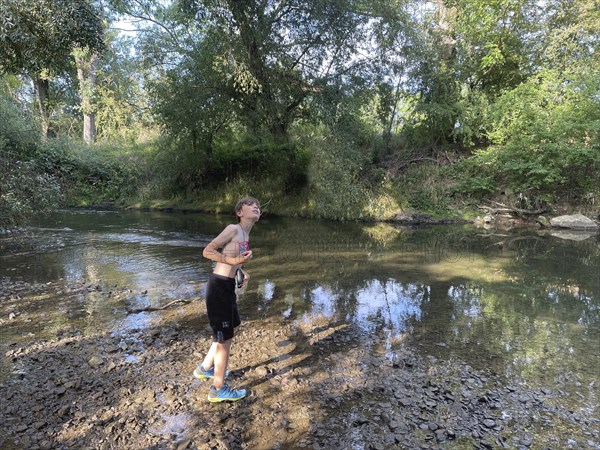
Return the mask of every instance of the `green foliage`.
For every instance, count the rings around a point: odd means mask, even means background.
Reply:
[[[544,27],[543,40],[540,46],[541,52],[542,67],[559,70],[576,70],[580,73],[596,71],[600,60],[600,35],[598,31],[600,27],[600,10],[597,3],[584,0],[575,0],[567,2],[551,1],[547,3],[546,13],[547,17],[542,23]]]
[[[223,46],[208,36],[199,44],[193,43],[190,51],[177,67],[166,70],[163,76],[149,80],[148,85],[150,97],[154,106],[154,116],[168,134],[176,139],[182,144],[195,150],[199,147],[203,147],[209,159],[215,141],[222,135],[228,135],[230,128],[239,124],[236,115],[240,106],[235,104],[229,84],[215,68],[215,59],[219,58],[218,52]]]
[[[146,58],[164,69],[153,72],[151,85],[159,119],[173,134],[187,133],[190,140],[205,140],[208,146],[219,128],[226,125],[242,127],[250,134],[268,134],[276,144],[287,143],[290,128],[308,114],[306,108],[314,97],[329,89],[341,91],[358,86],[357,80],[372,79],[393,61],[399,67],[393,56],[397,44],[403,41],[401,6],[398,2],[374,1],[366,8],[363,1],[347,0],[336,2],[308,2],[296,0],[288,2],[261,2],[254,0],[243,0],[226,3],[178,1],[170,8],[160,8],[160,3],[149,1],[132,2],[124,0],[118,2],[122,11],[128,11],[136,17],[146,17],[151,10],[155,18],[152,33],[145,33],[140,43]],[[385,50],[368,57],[376,41],[385,42]],[[165,47],[170,49],[177,56],[165,61]]]
[[[31,121],[24,117],[15,104],[0,90],[0,146],[0,213],[0,227],[12,226],[23,222],[34,213],[42,213],[57,206],[61,198],[61,193],[58,181],[54,176],[45,172],[35,157],[40,145],[37,132],[31,128]]]
[[[52,140],[44,145],[37,157],[39,165],[49,174],[59,180],[65,192],[65,200],[68,205],[84,205],[103,202],[115,202],[134,197],[137,191],[141,169],[140,159],[134,155],[122,152],[122,150],[109,147],[83,145],[66,140]]]
[[[482,92],[478,90],[470,89],[466,86],[463,86],[456,103],[457,115],[457,121],[451,133],[453,140],[463,148],[472,148],[480,145],[489,143],[486,130],[490,120],[490,98]]]
[[[232,196],[254,193],[269,199],[274,210],[335,219],[386,218],[400,206],[449,215],[455,195],[489,196],[508,191],[551,202],[568,192],[574,203],[599,191],[599,149],[598,10],[584,0],[536,2],[525,0],[466,0],[434,2],[419,10],[397,1],[269,2],[246,0],[224,2],[116,0],[104,4],[103,17],[131,14],[142,31],[132,38],[103,33],[95,3],[83,1],[18,0],[0,4],[0,70],[36,76],[38,92],[47,92],[38,118],[43,129],[48,128],[61,138],[42,145],[22,113],[40,107],[24,84],[7,83],[17,103],[3,102],[0,129],[3,168],[17,167],[26,179],[39,181],[39,193],[60,186],[70,204],[122,201],[182,200],[210,195],[209,202],[219,208],[218,190]],[[82,133],[82,113],[95,113],[97,134],[102,146],[88,147],[72,142]],[[78,86],[74,76],[73,55],[91,67]],[[3,178],[2,191],[26,198],[14,179]],[[97,51],[109,47],[98,59],[95,86],[91,68]],[[437,165],[458,160],[462,162],[440,169]]]
[[[485,150],[479,150],[474,152],[473,156],[465,159],[453,166],[449,172],[452,177],[458,181],[456,192],[468,196],[483,197],[505,188],[498,183],[495,177],[497,160],[495,152]]]
[[[459,115],[457,103],[459,99],[460,86],[454,75],[448,68],[443,69],[437,68],[431,72],[421,74],[424,85],[421,91],[415,95],[416,101],[415,107],[408,115],[408,125],[402,130],[410,146],[442,145],[446,145],[453,142],[452,134]]]
[[[0,170],[5,174],[0,181],[0,227],[7,227],[23,223],[34,214],[41,214],[57,207],[62,198],[60,186],[57,179],[41,171],[35,161],[16,157],[0,145]]]
[[[476,152],[473,156],[456,167],[456,172],[462,181],[461,189],[468,193],[477,194],[493,193],[505,189],[513,192],[534,194],[548,200],[569,196],[575,200],[599,188],[600,158],[600,103],[597,94],[600,84],[600,77],[596,75],[582,76],[574,74],[559,74],[553,71],[543,71],[537,76],[501,96],[493,106],[494,114],[489,134],[493,146]]]
[[[395,180],[394,185],[395,195],[400,203],[405,202],[405,206],[414,210],[426,212],[435,215],[444,215],[446,216],[454,214],[451,209],[452,201],[452,191],[453,187],[446,173],[447,170],[439,167],[433,164],[426,164],[422,165],[413,165],[407,168],[403,175]]]
[[[521,83],[530,72],[530,68],[535,62],[533,42],[527,39],[541,27],[539,11],[525,0],[497,0],[492,2],[484,0],[461,0],[456,3],[457,13],[454,27],[459,64],[458,68],[461,74],[461,79],[468,80],[471,86],[476,86],[493,96],[503,89],[509,89]]]
[[[88,146],[65,139],[54,139],[47,142],[40,142],[39,133],[34,128],[35,123],[18,108],[16,103],[4,92],[0,91],[0,115],[4,120],[0,121],[0,162],[2,166],[0,186],[2,221],[6,223],[25,220],[32,213],[45,211],[56,206],[63,200],[73,204],[107,201],[113,201],[133,196],[136,192],[139,174],[143,165],[141,159],[120,149],[106,146]]]
[[[310,150],[311,158],[308,169],[309,195],[309,202],[306,213],[312,217],[343,220],[361,219],[361,213],[367,201],[366,189],[361,185],[359,179],[362,168],[366,161],[364,156],[356,147],[349,143],[336,141],[335,137],[328,135],[322,130],[316,130],[310,135],[305,137],[304,142]]]
[[[95,49],[102,49],[104,44],[102,39],[103,35],[102,25],[97,11],[89,0],[71,0],[58,2],[49,0],[20,0],[0,2],[0,72],[39,74],[44,70],[60,73],[64,72],[71,62],[71,51],[77,47],[89,47]]]
[[[312,215],[321,218],[344,220],[358,219],[365,203],[365,190],[357,181],[355,171],[352,163],[337,156],[341,150],[329,147],[327,151],[321,151],[317,153],[315,161],[309,170],[309,178],[311,186],[311,203]]]
[[[296,160],[296,148],[290,144],[269,144],[255,145],[226,145],[215,150],[209,171],[207,175],[208,180],[213,182],[224,179],[233,179],[239,175],[249,178],[258,178],[268,176],[276,178],[284,178],[292,169],[303,171],[304,167],[291,167]]]
[[[143,87],[141,80],[141,74],[143,74],[142,63],[131,57],[131,41],[123,37],[116,36],[112,33],[107,33],[107,40],[111,47],[102,53],[97,73],[94,101],[98,142],[106,144],[120,144],[129,148],[136,143],[140,143],[155,135],[155,124],[147,107],[148,101],[147,94]]]
[[[22,157],[33,154],[36,150],[38,145],[39,133],[33,128],[31,119],[24,116],[15,103],[1,88],[0,90],[0,117],[3,117],[0,121],[0,145],[3,150]]]
[[[406,83],[404,89],[409,97],[416,99],[415,109],[407,116],[408,122],[403,132],[409,144],[422,147],[463,148],[485,144],[485,131],[487,115],[487,105],[504,89],[511,89],[526,79],[535,60],[531,42],[526,39],[539,28],[535,15],[526,8],[526,1],[502,0],[492,2],[479,0],[437,1],[437,10],[426,18],[423,25],[424,29],[413,50],[416,63],[411,75],[414,82]]]
[[[57,119],[53,117],[62,105],[53,105],[53,100],[49,98],[50,82],[54,77],[64,77],[72,67],[74,61],[73,52],[79,49],[89,49],[92,53],[104,50],[103,25],[97,9],[90,0],[64,0],[59,2],[50,0],[18,0],[0,2],[0,73],[25,74],[33,78],[35,83],[41,130],[45,138],[56,134],[55,123]],[[88,110],[87,100],[84,95],[83,110]]]

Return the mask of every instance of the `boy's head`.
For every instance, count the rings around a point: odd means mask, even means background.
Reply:
[[[252,197],[247,197],[238,201],[235,207],[235,212],[238,217],[238,222],[240,219],[240,217],[238,213],[240,213],[244,205],[251,205],[256,204],[260,209],[260,203],[256,198]]]

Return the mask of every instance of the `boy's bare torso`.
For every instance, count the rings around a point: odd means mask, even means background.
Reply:
[[[240,242],[247,242],[247,237],[243,235],[243,231],[240,226],[236,226],[236,233],[232,240],[230,241],[223,247],[222,252],[225,256],[234,258],[240,255]],[[243,266],[240,264],[232,265],[221,262],[217,262],[213,270],[213,273],[219,275],[231,278],[235,278],[235,271]]]

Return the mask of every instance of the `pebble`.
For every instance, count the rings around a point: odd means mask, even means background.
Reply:
[[[444,442],[448,439],[444,430],[438,430],[436,431],[435,432],[435,437],[438,442]]]
[[[104,363],[103,359],[101,357],[97,356],[94,356],[88,360],[88,364],[93,368],[97,368]]]
[[[255,373],[260,377],[266,377],[268,373],[268,370],[266,366],[260,366],[255,369]]]
[[[519,439],[519,444],[524,446],[526,447],[530,447],[533,443],[533,437],[529,435],[525,435]]]
[[[488,428],[492,428],[496,426],[496,422],[494,420],[490,419],[486,419],[482,422],[484,426]]]

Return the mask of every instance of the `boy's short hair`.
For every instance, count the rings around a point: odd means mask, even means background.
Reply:
[[[256,198],[252,197],[247,197],[238,201],[235,207],[235,211],[236,215],[241,210],[244,205],[251,205],[255,203],[256,204],[260,207],[260,203]]]

